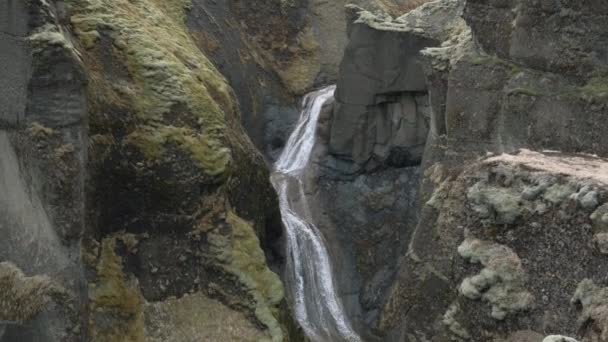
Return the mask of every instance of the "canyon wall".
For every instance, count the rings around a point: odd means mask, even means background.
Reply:
[[[391,185],[380,201],[387,204],[391,193],[407,191],[385,174],[391,172],[407,178],[413,165],[422,177],[409,196],[415,196],[416,209],[401,210],[394,221],[363,214],[363,233],[353,224],[341,225],[337,244],[355,256],[350,278],[360,281],[350,292],[359,295],[359,303],[368,303],[369,287],[384,271],[377,267],[370,273],[366,263],[393,250],[382,244],[367,248],[383,230],[378,227],[393,227],[394,222],[415,222],[401,232],[399,255],[381,262],[395,270],[376,294],[376,304],[357,312],[370,335],[385,341],[558,341],[568,336],[584,341],[606,340],[605,255],[603,220],[607,190],[605,180],[608,150],[602,138],[606,128],[605,49],[604,39],[606,6],[603,2],[443,0],[431,2],[395,20],[351,7],[354,14],[344,60],[341,64],[336,100],[327,120],[327,154],[321,161],[323,178],[387,180]],[[332,195],[320,195],[330,198],[329,213],[341,206]],[[427,95],[429,110],[418,104]],[[374,205],[379,197],[367,198],[364,203]],[[361,189],[360,181],[350,182],[348,186]],[[376,193],[367,189],[362,197]],[[353,211],[353,218],[365,211]],[[336,216],[333,223],[345,220]]]
[[[299,114],[299,97],[314,87],[338,79],[338,65],[346,42],[345,2],[303,1],[97,1],[1,1],[0,6],[0,184],[0,228],[5,237],[0,244],[0,338],[4,341],[125,341],[244,340],[301,340],[303,336],[291,318],[278,274],[283,264],[280,219],[276,199],[268,181],[268,163],[278,156]],[[376,10],[394,10],[372,0],[360,3]]]

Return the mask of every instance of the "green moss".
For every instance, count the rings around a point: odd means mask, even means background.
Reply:
[[[158,125],[156,126],[142,126],[127,137],[126,143],[134,146],[143,153],[148,160],[162,160],[165,156],[166,146],[171,143],[176,145],[184,152],[188,154],[199,166],[206,173],[211,176],[217,176],[223,174],[231,161],[231,155],[230,150],[218,143],[218,141],[209,137],[208,135],[199,133],[189,128],[181,127]]]
[[[167,142],[176,142],[190,152],[193,158],[211,175],[226,171],[231,158],[227,157],[230,153],[226,140],[226,113],[235,109],[234,100],[226,80],[200,51],[188,33],[184,24],[185,10],[190,4],[185,0],[158,1],[154,0],[131,1],[125,0],[69,0],[69,5],[72,13],[71,22],[82,46],[89,48],[94,47],[102,29],[112,38],[114,47],[124,58],[132,84],[125,87],[130,91],[119,93],[122,98],[126,98],[142,127],[133,133],[132,140],[137,142],[147,157],[160,158]],[[162,132],[150,132],[157,128]],[[202,146],[196,146],[200,141]]]
[[[239,278],[250,290],[254,297],[256,303],[255,312],[256,316],[268,329],[273,341],[283,341],[283,332],[278,321],[280,315],[278,307],[284,297],[284,291],[283,286],[278,276],[268,268],[265,256],[260,246],[260,242],[253,228],[250,224],[239,217],[234,212],[229,211],[227,217],[227,221],[233,228],[233,239],[231,255],[231,261],[227,268]]]
[[[43,138],[47,138],[55,135],[58,133],[53,129],[45,126],[37,122],[33,122],[28,129],[29,134],[32,136],[39,139]]]
[[[284,289],[279,277],[268,268],[265,256],[260,246],[260,242],[252,225],[242,219],[231,210],[227,211],[226,221],[232,228],[232,236],[226,236],[216,231],[209,234],[207,239],[213,247],[217,259],[223,266],[226,271],[238,277],[241,284],[245,286],[253,301],[249,308],[253,311],[258,321],[262,323],[267,329],[272,341],[283,341],[284,337],[282,326],[279,322],[281,318],[280,305],[284,298]]]
[[[122,258],[115,253],[117,236],[106,238],[102,241],[99,259],[96,268],[97,280],[89,285],[89,295],[91,308],[93,313],[90,318],[89,324],[93,341],[108,342],[120,341],[129,342],[144,342],[143,298],[135,284],[131,283],[122,270]]]
[[[588,83],[584,86],[579,89],[584,94],[591,96],[595,98],[604,98],[608,97],[608,77],[595,77],[590,79]]]
[[[58,26],[51,24],[47,24],[36,29],[33,34],[29,37],[29,41],[33,46],[35,51],[38,49],[42,49],[51,46],[57,46],[62,47],[69,50],[73,49],[73,47],[69,40],[68,40]]]

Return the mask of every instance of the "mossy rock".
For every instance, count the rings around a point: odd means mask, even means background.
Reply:
[[[144,333],[143,299],[135,280],[127,276],[123,270],[123,260],[116,252],[117,242],[120,238],[119,234],[105,239],[101,242],[100,254],[95,268],[96,272],[95,280],[89,284],[90,313],[89,322],[89,327],[92,341],[105,342],[115,341],[134,342],[145,342]]]

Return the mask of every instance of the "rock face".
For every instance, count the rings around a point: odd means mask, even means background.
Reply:
[[[138,1],[3,1],[0,5],[0,41],[2,65],[0,131],[0,229],[2,236],[0,251],[0,341],[174,341],[227,339],[249,341],[265,340],[282,341],[301,339],[287,309],[282,282],[272,270],[262,247],[281,236],[275,196],[269,184],[266,165],[241,126],[239,104],[232,88],[197,45],[197,34],[188,30],[186,10],[191,4],[186,1]]]
[[[357,187],[351,179],[381,177],[386,170],[405,176],[411,171],[405,165],[419,165],[421,178],[416,195],[417,209],[401,213],[400,222],[416,222],[401,234],[403,248],[394,264],[397,270],[375,296],[381,308],[377,312],[362,310],[362,329],[385,341],[547,341],[560,340],[601,341],[606,339],[605,305],[606,240],[605,225],[607,146],[601,138],[607,113],[603,71],[608,64],[604,57],[605,4],[600,2],[438,0],[425,5],[397,19],[382,17],[351,7],[355,14],[344,59],[341,65],[336,101],[329,122],[328,155],[321,164],[325,174]],[[429,110],[383,110],[383,103],[419,103],[427,95]],[[354,262],[352,277],[366,283],[370,278],[363,264]],[[368,261],[387,252],[386,244],[367,249]],[[389,220],[362,216],[362,222],[390,226]],[[407,163],[392,163],[394,150],[407,157]],[[399,119],[410,124],[411,131],[394,130]],[[359,235],[351,223],[341,234]],[[353,289],[366,304],[368,291]],[[351,255],[358,255],[367,248],[353,245]],[[374,236],[378,229],[369,229],[360,236]],[[343,204],[328,204],[330,212]],[[424,122],[424,129],[414,124]],[[362,196],[374,193],[367,189]]]
[[[87,109],[84,86],[85,78],[83,67],[68,37],[61,28],[53,6],[46,2],[32,1],[27,3],[6,1],[0,5],[3,13],[0,17],[2,57],[2,69],[0,131],[0,227],[3,237],[0,243],[0,260],[7,263],[2,263],[2,288],[0,301],[3,307],[0,338],[8,341],[21,340],[41,341],[78,340],[80,333],[75,333],[82,325],[78,315],[85,304],[86,292],[79,259],[80,241],[84,226],[84,192],[85,162],[87,153],[84,134]]]
[[[336,83],[339,65],[347,43],[347,17],[344,7],[349,1],[302,0],[294,1],[273,0],[259,1],[232,0],[215,2],[194,0],[187,14],[187,25],[196,43],[216,65],[221,73],[225,75],[235,91],[242,114],[241,121],[255,144],[269,160],[276,160],[292,130],[299,113],[298,98],[313,88],[322,85]],[[377,12],[397,12],[408,7],[409,1],[398,2],[374,0],[359,0],[354,3]]]
[[[415,12],[394,20],[389,17],[376,16],[352,5],[349,9],[355,18],[349,30],[350,39],[341,66],[331,131],[330,153],[342,159],[354,161],[358,168],[373,169],[379,166],[389,166],[400,167],[420,164],[431,125],[431,114],[427,82],[422,61],[421,50],[439,44],[448,37],[457,33],[464,25],[459,17],[460,6],[445,6],[431,16]],[[433,127],[434,131],[445,128]]]

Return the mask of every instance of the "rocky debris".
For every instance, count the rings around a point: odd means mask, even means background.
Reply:
[[[144,313],[147,324],[146,329],[146,341],[159,342],[206,341],[240,341],[253,342],[268,339],[243,313],[232,309],[202,293],[198,292],[193,294],[187,294],[180,298],[170,298],[165,301],[146,304]]]
[[[492,317],[498,320],[504,320],[507,315],[530,309],[534,301],[532,294],[526,290],[526,281],[527,277],[519,258],[509,247],[476,239],[466,239],[458,248],[458,254],[473,263],[480,263],[485,267],[479,274],[472,277],[465,278],[461,284],[459,290],[461,294],[470,299],[482,299],[492,305]]]

